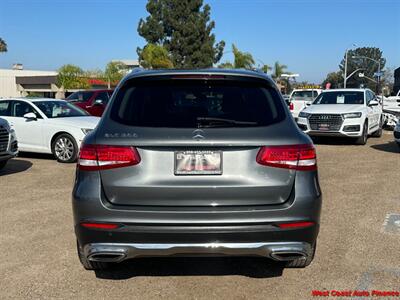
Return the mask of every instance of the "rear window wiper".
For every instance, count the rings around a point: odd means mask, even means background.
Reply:
[[[202,123],[204,122],[206,126],[226,124],[233,125],[249,126],[252,125],[258,125],[258,123],[257,122],[245,121],[239,121],[231,119],[220,118],[210,117],[198,117],[197,120],[199,127],[203,125]]]

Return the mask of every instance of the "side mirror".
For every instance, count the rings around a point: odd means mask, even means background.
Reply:
[[[379,104],[380,103],[376,100],[371,100],[370,102],[369,100],[368,106],[378,106]]]
[[[28,120],[37,120],[37,117],[35,113],[31,112],[24,114],[23,117]]]
[[[94,105],[96,106],[103,105],[103,100],[101,99],[97,99],[94,101]]]

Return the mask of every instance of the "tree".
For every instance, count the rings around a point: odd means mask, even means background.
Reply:
[[[252,56],[249,52],[243,52],[238,49],[233,43],[232,46],[232,51],[234,55],[234,67],[238,69],[252,69],[253,67],[255,62]]]
[[[89,78],[93,78],[104,79],[105,77],[105,76],[104,72],[100,69],[91,69],[93,70],[88,70],[84,71],[84,72],[83,76]]]
[[[0,39],[0,52],[7,52],[7,45],[5,41],[1,38]]]
[[[58,85],[64,87],[64,89],[86,89],[90,87],[90,86],[87,80],[84,76],[84,72],[80,67],[70,64],[66,64],[59,68],[58,73]]]
[[[234,65],[231,62],[227,61],[218,65],[218,68],[229,69],[234,69]]]
[[[366,76],[372,79],[375,79],[374,75],[378,69],[378,64],[368,59],[362,57],[367,57],[381,62],[381,70],[382,72],[385,66],[386,60],[382,55],[382,51],[378,48],[374,47],[363,47],[352,50],[348,50],[347,71],[347,76],[351,74],[354,71],[360,68],[362,73]],[[366,78],[361,78],[356,74],[348,79],[346,83],[347,87],[358,87],[362,84],[366,87],[373,89],[377,89],[376,83]],[[345,59],[346,53],[344,56],[339,66],[341,73],[344,74],[345,64]]]
[[[164,46],[149,43],[145,46],[141,52],[139,57],[140,63],[144,68],[155,69],[164,69],[173,68],[173,64],[169,56],[168,51]]]
[[[343,74],[339,71],[335,72],[328,73],[326,78],[321,84],[324,89],[327,83],[331,83],[331,87],[329,87],[333,89],[335,88],[339,88],[343,87]]]
[[[108,82],[108,86],[110,89],[111,83],[116,83],[120,81],[123,78],[124,74],[124,65],[123,63],[114,61],[115,62],[109,62],[106,66],[104,74],[105,78]]]
[[[274,71],[272,75],[272,76],[276,81],[280,79],[281,75],[285,73],[288,65],[280,64],[277,60],[274,65]]]
[[[248,52],[243,52],[238,49],[233,43],[232,46],[232,52],[234,56],[234,63],[228,62],[224,62],[217,67],[221,68],[234,69],[232,68],[239,69],[253,69],[255,61],[251,54]]]
[[[210,67],[219,61],[222,56],[225,44],[224,41],[215,42],[215,36],[212,32],[215,26],[215,22],[210,20],[210,5],[203,5],[203,0],[148,0],[146,8],[150,15],[145,20],[140,19],[138,26],[138,33],[150,44],[155,44],[166,48],[172,61],[172,64],[177,68],[203,68]],[[142,58],[142,54],[143,49],[137,48],[138,56]]]
[[[272,67],[268,65],[264,64],[261,68],[261,69],[264,73],[268,73],[268,71],[272,70]]]

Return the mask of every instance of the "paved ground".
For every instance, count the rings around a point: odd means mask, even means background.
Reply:
[[[385,224],[399,219],[400,209],[400,156],[390,134],[386,133],[381,139],[370,138],[367,146],[353,146],[341,140],[332,144],[322,140],[317,146],[321,184],[324,195],[322,222],[316,257],[312,265],[305,269],[283,269],[262,259],[241,258],[187,259],[143,259],[125,263],[112,272],[97,273],[84,270],[78,261],[75,251],[75,240],[72,227],[70,196],[75,166],[59,164],[47,156],[23,156],[10,162],[6,169],[0,172],[0,252],[3,256],[0,262],[0,299],[54,298],[75,299],[152,299],[156,298],[203,299],[219,298],[240,299],[250,298],[263,299],[293,299],[312,298],[311,290],[400,290],[400,234],[396,224]]]

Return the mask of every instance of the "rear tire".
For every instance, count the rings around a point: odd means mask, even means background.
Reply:
[[[1,170],[6,166],[7,162],[7,160],[5,161],[1,161],[0,164],[0,170]]]
[[[363,128],[362,135],[358,138],[357,139],[355,143],[358,145],[365,145],[367,143],[368,133],[368,121],[366,120],[363,126]]]
[[[77,243],[77,251],[79,259],[81,263],[86,270],[105,270],[109,268],[110,268],[110,263],[104,262],[89,261],[85,256],[80,245],[79,244],[78,240]]]
[[[294,260],[286,262],[286,263],[285,267],[290,268],[304,268],[310,265],[314,258],[316,250],[316,242],[315,242],[311,249],[311,251],[312,255],[306,258],[301,258]]]
[[[70,135],[66,133],[62,133],[62,134],[57,135],[52,144],[52,152],[58,162],[65,163],[72,163],[76,161],[77,160],[78,152],[78,147],[76,142],[74,138]]]

